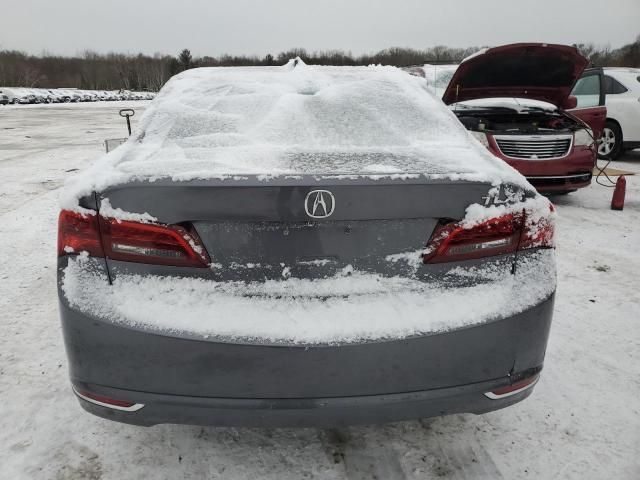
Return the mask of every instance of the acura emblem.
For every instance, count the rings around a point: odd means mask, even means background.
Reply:
[[[334,212],[335,206],[335,199],[333,194],[327,190],[311,190],[306,196],[304,203],[306,212],[309,217],[321,219],[329,217]]]

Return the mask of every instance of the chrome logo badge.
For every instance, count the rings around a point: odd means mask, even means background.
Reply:
[[[335,206],[335,199],[333,194],[327,190],[312,190],[307,195],[304,202],[306,212],[309,217],[318,219],[327,218],[334,212]]]

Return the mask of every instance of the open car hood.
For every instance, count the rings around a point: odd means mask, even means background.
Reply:
[[[486,49],[463,60],[454,74],[445,91],[442,98],[447,105],[463,101],[482,98],[508,97],[532,99],[548,102],[559,107],[563,106],[575,83],[589,63],[587,59],[581,55],[575,47],[536,43],[519,43]]]

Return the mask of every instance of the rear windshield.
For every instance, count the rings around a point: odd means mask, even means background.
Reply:
[[[211,148],[258,145],[263,144],[282,147],[329,148],[412,146],[419,142],[439,142],[451,137],[461,137],[460,128],[438,101],[425,91],[424,83],[396,69],[354,69],[350,71],[305,66],[299,71],[285,71],[278,69],[201,69],[190,75],[174,79],[163,89],[147,118],[144,141],[161,139],[185,148]]]
[[[168,82],[145,113],[141,121],[142,133],[136,139],[136,143],[125,148],[127,168],[138,171],[140,166],[133,163],[149,163],[160,173],[174,172],[180,166],[201,171],[204,178],[217,172],[277,175],[283,173],[308,174],[365,173],[369,174],[469,172],[487,161],[488,153],[472,140],[465,129],[443,103],[429,92],[424,80],[392,67],[321,67],[304,65],[300,67],[199,68],[184,72]]]

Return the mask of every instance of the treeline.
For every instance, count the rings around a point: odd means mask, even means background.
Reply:
[[[35,56],[16,51],[1,50],[0,55],[0,86],[9,86],[39,88],[56,88],[61,87],[94,90],[145,90],[158,91],[170,76],[169,69],[172,57],[166,56],[129,55],[112,53],[100,54],[93,52],[86,52],[80,57],[66,57],[50,55]]]
[[[640,68],[640,34],[634,42],[617,49],[612,49],[609,47],[599,47],[591,43],[587,44],[577,44],[575,45],[584,56],[589,59],[593,66],[610,67],[629,67]]]
[[[44,54],[40,56],[29,55],[18,51],[0,50],[0,86],[10,86],[52,88],[60,87],[103,90],[144,90],[157,91],[173,75],[186,69],[203,66],[246,66],[279,65],[286,63],[290,58],[299,57],[307,64],[338,65],[361,65],[378,64],[400,66],[418,65],[426,63],[457,63],[467,56],[477,51],[480,47],[456,48],[437,46],[423,50],[406,48],[389,48],[376,53],[355,56],[348,52],[337,50],[310,52],[301,48],[293,49],[274,55],[269,54],[263,57],[222,55],[218,57],[204,56],[195,59],[187,48],[174,57],[167,55],[130,55],[114,53],[102,54],[89,51],[80,56],[68,57]],[[619,66],[640,67],[640,35],[635,42],[616,49],[588,44],[576,44],[581,52],[596,66]]]

